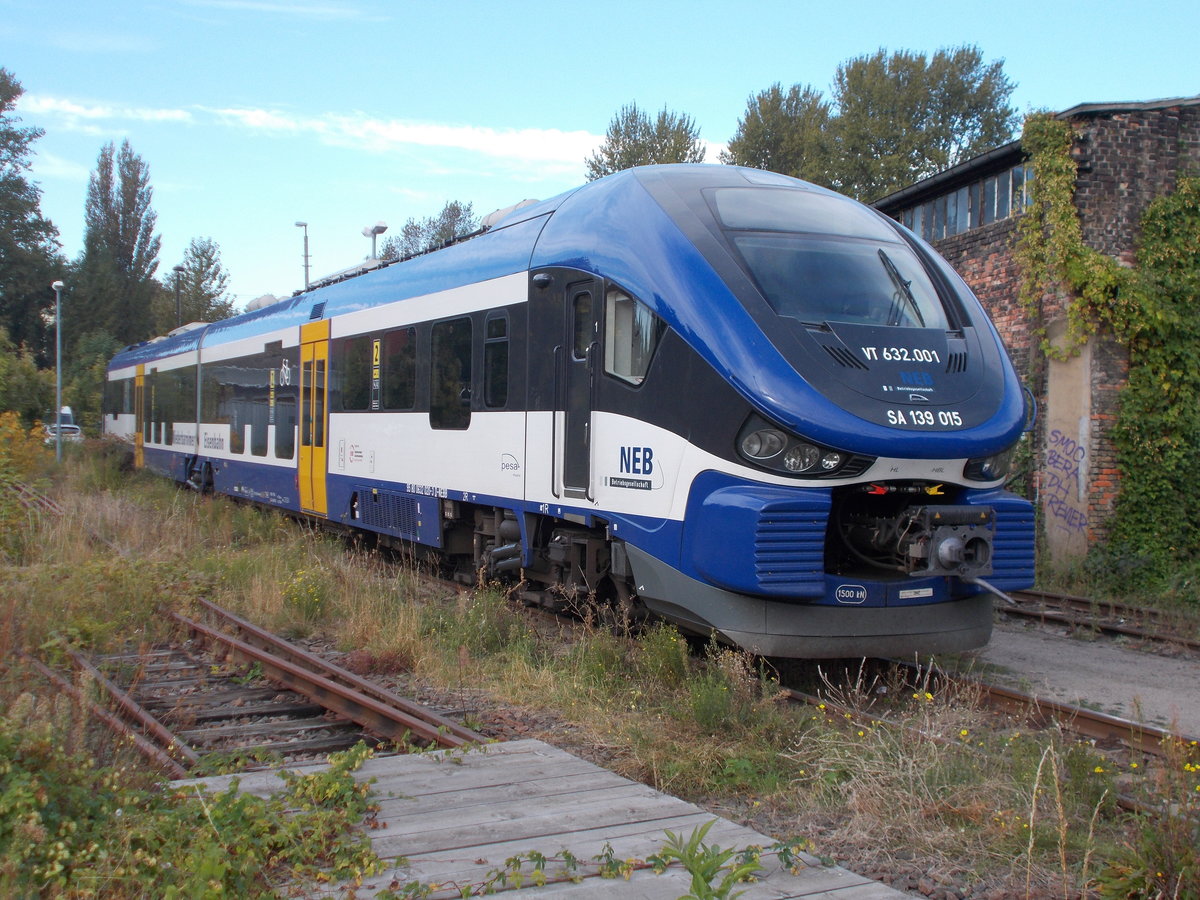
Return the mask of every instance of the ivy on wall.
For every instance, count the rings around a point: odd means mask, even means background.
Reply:
[[[1031,320],[1037,324],[1043,352],[1051,358],[1066,359],[1078,350],[1096,330],[1100,320],[1109,319],[1122,282],[1127,274],[1115,260],[1085,245],[1074,199],[1077,166],[1071,155],[1074,134],[1071,125],[1046,112],[1027,117],[1021,141],[1033,168],[1032,201],[1018,221],[1015,254],[1022,274],[1019,297]],[[1052,346],[1044,328],[1043,305],[1047,295],[1065,294],[1066,336]]]
[[[1132,576],[1164,577],[1174,572],[1177,563],[1194,562],[1200,547],[1200,508],[1195,487],[1200,479],[1200,178],[1181,178],[1174,193],[1155,200],[1143,215],[1137,267],[1122,293],[1119,313],[1108,322],[1129,350],[1130,370],[1127,385],[1122,389],[1118,416],[1112,432],[1122,482],[1108,552]]]
[[[1044,354],[1061,360],[1074,354],[1101,326],[1128,349],[1130,369],[1112,432],[1121,484],[1108,544],[1098,552],[1108,571],[1129,584],[1163,579],[1200,552],[1200,507],[1193,485],[1200,481],[1200,178],[1181,177],[1174,193],[1155,200],[1143,214],[1135,268],[1122,267],[1113,259],[1085,245],[1074,200],[1076,166],[1071,154],[1074,134],[1070,125],[1047,113],[1027,118],[1021,144],[1030,153],[1034,174],[1032,203],[1018,223],[1015,253],[1022,275],[1020,298],[1031,321],[1037,324]],[[1065,335],[1052,344],[1044,328],[1047,301],[1062,307],[1067,325]]]

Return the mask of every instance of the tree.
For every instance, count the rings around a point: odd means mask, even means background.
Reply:
[[[409,218],[401,228],[399,234],[385,239],[380,252],[380,259],[402,259],[435,249],[478,230],[481,220],[473,213],[473,204],[449,200],[438,215],[421,220]]]
[[[654,121],[633,102],[619,110],[609,124],[605,141],[597,151],[585,161],[589,181],[635,166],[668,163],[702,163],[705,157],[705,148],[699,137],[699,130],[690,116],[669,111],[665,106]]]
[[[151,206],[153,193],[149,180],[149,167],[125,141],[117,152],[111,142],[101,149],[96,169],[91,176],[86,198],[84,251],[77,265],[70,300],[71,321],[75,335],[96,331],[108,332],[124,344],[148,338],[153,330],[152,302],[159,287],[153,277],[157,267],[161,238],[153,234],[157,216]]]
[[[980,50],[974,46],[938,51],[928,61],[923,53],[877,51],[874,55],[854,58],[838,67],[832,88],[837,115],[833,131],[837,168],[834,187],[868,202],[1012,139],[1018,122],[1016,110],[1006,103],[1015,86],[1004,74],[1002,60],[985,65]]]
[[[98,435],[102,433],[103,393],[107,378],[107,364],[123,346],[110,335],[103,332],[90,332],[78,338],[71,356],[64,361],[65,365],[63,391],[64,403],[71,406],[76,421],[87,434]]]
[[[234,314],[234,298],[227,294],[229,275],[222,266],[219,246],[212,238],[192,238],[184,254],[182,274],[172,271],[170,277],[157,293],[153,302],[155,333],[164,334],[181,324],[196,322],[214,322]],[[180,315],[176,314],[176,282],[178,278]]]
[[[18,414],[23,425],[28,428],[52,411],[55,397],[53,369],[39,368],[28,349],[15,347],[2,327],[0,327],[0,412],[14,412]]]
[[[46,353],[48,321],[52,321],[54,295],[48,286],[55,278],[61,276],[64,266],[58,254],[57,229],[40,212],[41,190],[27,178],[33,142],[44,134],[43,129],[21,126],[19,117],[11,115],[24,89],[8,70],[0,68],[0,323],[13,343],[35,350],[45,365],[51,361]]]
[[[820,91],[808,86],[793,85],[785,95],[780,84],[776,84],[749,99],[746,113],[739,122],[737,132],[721,155],[721,162],[770,170],[822,184],[828,184],[830,141],[827,131],[831,115],[830,104],[822,98]]]
[[[828,186],[867,202],[1013,139],[1018,121],[1016,110],[1007,104],[1014,87],[1003,73],[1003,60],[985,64],[977,47],[939,50],[928,59],[923,53],[880,51],[848,60],[835,72],[831,103],[810,87],[795,85],[785,94],[778,84],[752,97],[722,161],[771,169]]]

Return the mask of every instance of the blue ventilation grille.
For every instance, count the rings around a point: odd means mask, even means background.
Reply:
[[[824,489],[754,484],[711,471],[695,478],[685,517],[684,548],[686,573],[725,590],[792,601],[825,596],[824,552],[825,534],[831,503],[831,491]]]
[[[995,512],[995,528],[993,542],[993,573],[985,579],[1000,590],[1018,590],[1030,587],[1034,583],[1036,534],[1034,508],[1028,501],[1007,492],[996,491],[972,496],[969,501],[972,505],[991,506]]]
[[[363,524],[411,540],[418,540],[420,527],[420,500],[411,496],[384,491],[376,491],[364,490],[359,493],[359,516]]]
[[[828,508],[826,504],[776,503],[765,507],[760,511],[754,535],[753,554],[755,575],[761,589],[773,593],[786,592],[810,596],[814,589],[824,587],[824,543]]]

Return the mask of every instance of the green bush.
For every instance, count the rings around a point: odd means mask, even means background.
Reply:
[[[98,766],[87,753],[69,751],[54,725],[34,715],[30,700],[14,703],[16,718],[0,717],[0,891],[6,896],[64,896],[200,898],[269,896],[282,879],[322,882],[359,877],[379,870],[368,838],[351,827],[371,811],[368,783],[356,783],[351,774],[371,752],[363,745],[330,757],[330,768],[314,775],[285,775],[286,787],[271,800],[237,792],[236,784],[219,793],[205,794],[196,789],[163,790],[133,776],[127,767]]]

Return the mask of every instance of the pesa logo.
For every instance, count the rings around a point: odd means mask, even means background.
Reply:
[[[500,463],[500,472],[507,473],[519,474],[522,466],[512,454],[502,453]]]

